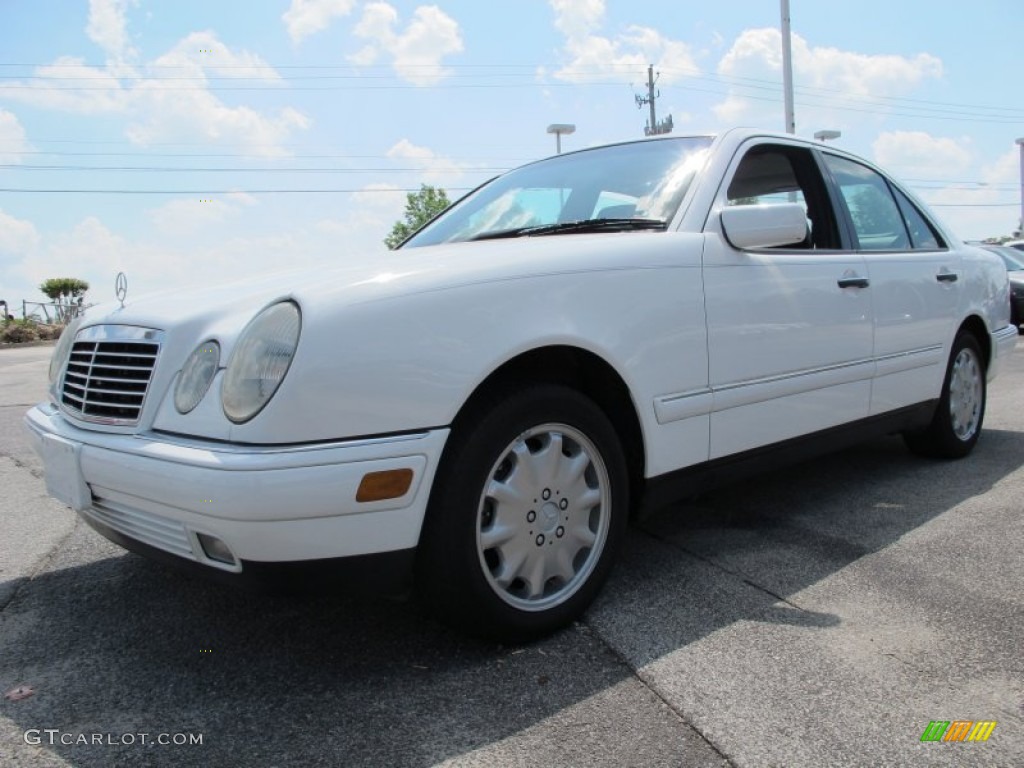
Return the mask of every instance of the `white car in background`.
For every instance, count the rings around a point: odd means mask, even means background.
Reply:
[[[102,534],[132,550],[234,579],[346,571],[381,589],[412,583],[441,617],[474,632],[513,641],[536,637],[579,617],[607,576],[631,511],[737,476],[746,469],[835,448],[875,435],[902,431],[911,450],[940,457],[965,457],[980,437],[987,384],[1015,344],[1006,270],[994,255],[959,243],[908,191],[872,165],[839,149],[787,136],[738,129],[718,136],[667,137],[617,144],[552,157],[509,172],[464,197],[388,256],[339,253],[335,265],[235,283],[228,288],[95,307],[66,331],[52,357],[50,400],[30,410],[25,420],[45,464],[47,487]]]

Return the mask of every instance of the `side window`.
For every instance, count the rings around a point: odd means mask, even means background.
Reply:
[[[911,249],[911,242],[903,216],[884,178],[871,169],[858,163],[829,154],[824,154],[825,163],[832,172],[850,216],[860,250],[882,251]]]
[[[899,189],[893,188],[893,193],[896,199],[910,235],[913,249],[944,249],[946,246],[932,224],[928,221],[912,202]]]
[[[809,151],[801,148],[777,145],[757,145],[748,151],[739,164],[726,192],[726,205],[773,204],[795,202],[804,207],[808,220],[809,234],[804,243],[783,248],[835,249],[840,247],[837,226],[817,164]]]

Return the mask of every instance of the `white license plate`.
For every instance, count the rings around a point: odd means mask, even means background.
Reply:
[[[88,508],[91,504],[91,493],[81,473],[79,458],[80,444],[52,435],[43,435],[42,452],[45,474],[45,482],[48,493],[77,511]]]

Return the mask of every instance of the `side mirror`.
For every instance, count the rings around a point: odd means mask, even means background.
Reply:
[[[726,238],[732,246],[739,249],[764,248],[796,244],[801,242],[807,237],[808,229],[806,214],[803,206],[795,203],[741,205],[725,207],[721,214],[722,228]]]

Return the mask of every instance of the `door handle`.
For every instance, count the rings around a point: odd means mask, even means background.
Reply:
[[[837,283],[840,288],[865,288],[869,286],[870,282],[868,278],[862,277],[843,277],[838,280]]]
[[[942,272],[936,275],[936,279],[941,282],[956,282],[958,279],[958,275],[954,272]]]

